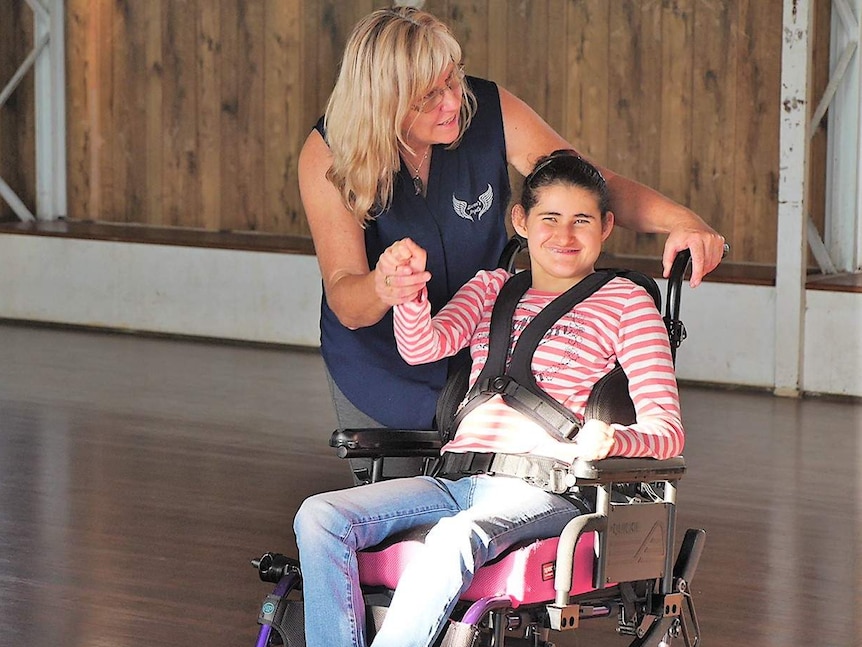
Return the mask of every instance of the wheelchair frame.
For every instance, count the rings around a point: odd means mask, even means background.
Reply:
[[[663,460],[644,458],[611,458],[590,462],[578,461],[557,475],[570,488],[596,488],[596,512],[573,518],[558,538],[554,566],[554,599],[532,604],[513,605],[509,596],[492,596],[458,604],[459,620],[452,620],[438,642],[443,647],[511,646],[553,647],[551,632],[575,630],[582,620],[618,614],[618,634],[633,637],[628,647],[666,647],[679,636],[687,647],[700,645],[700,629],[690,586],[705,544],[705,530],[687,529],[677,554],[675,548],[677,483],[687,471],[683,456]],[[441,441],[439,432],[378,429],[335,430],[329,443],[341,458],[372,458],[371,482],[384,478],[383,468],[386,457],[425,457],[427,471],[440,455]],[[297,622],[297,604],[288,597],[302,587],[299,562],[276,553],[267,553],[252,562],[263,581],[276,583],[275,591],[265,599],[257,622],[262,624],[256,647],[268,647],[275,626],[288,646],[305,645],[303,628],[292,626],[296,638],[285,634],[284,625]],[[676,257],[668,282],[665,315],[673,355],[686,334],[679,318],[681,285],[691,256],[686,249]],[[593,590],[571,596],[575,548],[585,533],[594,533]],[[368,614],[370,624],[379,623],[385,613],[371,599],[380,604],[380,596],[371,595],[366,598],[373,608]],[[522,243],[511,243],[505,253],[510,271]],[[611,400],[622,396],[619,385],[604,390]],[[634,494],[617,502],[619,486]],[[622,387],[627,398],[627,381]]]

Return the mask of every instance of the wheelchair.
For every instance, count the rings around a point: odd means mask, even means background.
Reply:
[[[573,518],[559,536],[520,544],[478,569],[436,644],[445,647],[552,647],[555,633],[576,630],[583,621],[617,615],[617,632],[630,647],[668,647],[679,640],[687,647],[700,645],[700,629],[690,586],[705,544],[705,530],[688,528],[675,551],[677,484],[687,470],[683,456],[663,460],[647,458],[611,458],[556,467],[552,478],[561,491],[595,492],[595,512]],[[424,457],[425,473],[431,473],[440,455],[441,433],[466,389],[466,369],[450,377],[438,403],[437,418],[439,430],[345,429],[334,431],[329,443],[341,458],[371,458],[370,483],[384,478],[386,457]],[[270,551],[251,561],[262,581],[276,585],[260,607],[258,622],[261,626],[256,647],[279,645],[305,647],[299,561]],[[357,554],[366,604],[369,642],[385,617],[386,607],[404,566],[419,553],[426,528],[419,527]],[[618,366],[595,385],[588,400],[585,417],[624,423],[635,422],[626,376]],[[673,357],[686,332],[679,318],[682,284],[691,257],[686,249],[676,257],[667,284],[664,314]],[[617,271],[646,288],[662,312],[662,295],[654,280],[636,271]],[[516,256],[526,244],[515,236],[504,251],[500,266],[514,270]]]

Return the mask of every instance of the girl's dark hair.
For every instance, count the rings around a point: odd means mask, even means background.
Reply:
[[[525,177],[520,203],[527,213],[537,202],[537,190],[553,184],[563,184],[581,187],[593,192],[598,198],[600,213],[603,219],[610,208],[610,203],[606,183],[604,178],[597,168],[577,155],[575,151],[568,149],[561,149],[539,159],[530,173]]]

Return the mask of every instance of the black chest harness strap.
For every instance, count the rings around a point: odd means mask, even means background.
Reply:
[[[546,332],[559,320],[579,303],[594,293],[616,276],[614,270],[601,270],[591,274],[552,301],[530,321],[519,336],[507,369],[506,362],[510,344],[514,314],[520,300],[532,283],[531,271],[524,271],[514,275],[504,284],[493,307],[490,328],[488,358],[474,385],[467,395],[467,400],[456,415],[452,429],[456,430],[463,418],[474,409],[495,395],[501,395],[506,404],[534,420],[556,439],[571,438],[580,428],[580,420],[569,410],[548,395],[537,383],[531,367],[533,355]]]

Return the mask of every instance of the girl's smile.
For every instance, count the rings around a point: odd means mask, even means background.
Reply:
[[[603,222],[600,211],[599,200],[595,193],[583,187],[560,183],[555,183],[536,190],[538,199],[528,214],[519,204],[514,207],[512,213],[513,226],[518,233],[527,238],[533,277],[533,287],[544,291],[563,292],[593,272],[604,241],[611,232],[613,225],[613,214],[608,211]]]

